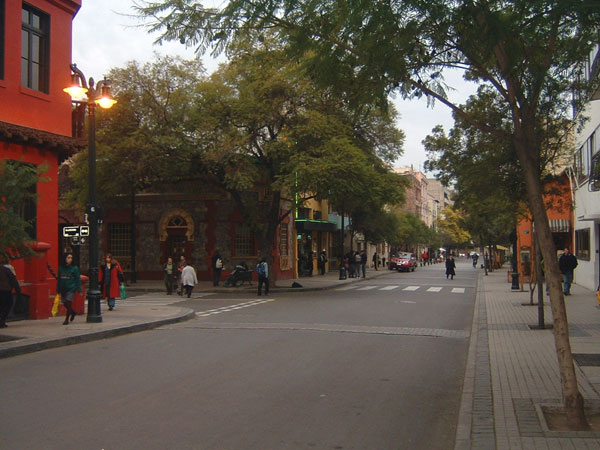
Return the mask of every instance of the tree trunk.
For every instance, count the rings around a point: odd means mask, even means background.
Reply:
[[[535,134],[533,125],[528,128],[518,130],[515,146],[521,165],[527,192],[529,206],[536,224],[537,240],[543,257],[550,290],[550,299],[553,318],[553,330],[559,366],[564,407],[569,427],[574,430],[589,430],[589,425],[585,417],[583,396],[579,392],[570,343],[566,310],[561,284],[557,257],[544,203],[542,187],[537,159],[530,155],[540,155],[540,143],[533,142]]]

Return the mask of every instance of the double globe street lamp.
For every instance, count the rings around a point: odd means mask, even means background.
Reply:
[[[88,303],[87,322],[96,323],[102,322],[102,318],[100,306],[101,300],[101,293],[98,282],[98,223],[99,219],[96,192],[96,159],[95,136],[95,109],[97,105],[105,109],[111,108],[116,102],[111,96],[110,90],[111,86],[110,80],[106,78],[95,84],[93,78],[89,78],[89,84],[82,72],[77,68],[76,64],[71,64],[71,85],[63,90],[71,96],[71,102],[77,105],[77,109],[81,108],[82,114],[87,107],[88,115],[88,162],[89,172],[88,201],[87,210],[90,228],[89,241],[89,283],[87,297]]]

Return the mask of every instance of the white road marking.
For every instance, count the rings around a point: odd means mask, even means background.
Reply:
[[[465,292],[465,288],[452,288],[452,293],[463,293]]]
[[[400,303],[411,304],[416,304],[416,302],[412,301],[400,301]]]
[[[389,290],[393,290],[399,287],[400,286],[394,285],[389,285],[391,286],[386,286],[382,288],[378,289],[380,290],[384,290],[385,291]]]
[[[354,289],[358,287],[357,285],[348,285],[350,286],[346,286],[339,288],[335,289],[341,291]]]
[[[405,291],[414,291],[418,290],[421,286],[408,286],[403,289]]]
[[[442,287],[431,287],[427,289],[427,292],[440,292],[442,289]]]
[[[370,290],[377,288],[379,286],[364,286],[364,287],[357,289],[361,291]]]
[[[203,311],[196,312],[196,316],[201,317],[207,317],[213,315],[220,314],[222,313],[258,305],[270,302],[275,301],[275,299],[266,299],[264,300],[256,300],[248,302],[232,305],[211,310]]]

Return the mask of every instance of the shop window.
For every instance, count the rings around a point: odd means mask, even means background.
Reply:
[[[242,224],[235,224],[235,231],[234,248],[236,256],[255,256],[254,236],[248,225]]]
[[[131,255],[131,223],[110,223],[108,226],[108,239],[109,243],[108,247],[109,251],[115,259],[124,258],[129,258]]]
[[[24,3],[22,9],[21,58],[21,85],[28,88],[42,92],[48,93],[49,89],[49,42],[50,16],[28,4]]]
[[[590,261],[590,229],[575,230],[575,253],[577,258],[583,260]]]

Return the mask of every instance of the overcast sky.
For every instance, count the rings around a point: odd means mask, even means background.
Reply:
[[[154,52],[162,54],[176,54],[188,59],[197,58],[194,50],[178,43],[172,42],[159,46],[152,44],[157,36],[148,34],[144,29],[139,27],[140,22],[131,16],[133,0],[82,0],[82,6],[73,23],[73,60],[87,77],[93,77],[97,80],[102,78],[112,67],[122,67],[127,61],[134,60],[142,62],[153,60]],[[447,130],[453,123],[449,108],[437,102],[434,108],[428,108],[425,99],[409,101],[394,100],[400,113],[400,118],[397,125],[406,135],[404,156],[397,161],[396,166],[401,167],[413,165],[415,169],[422,168],[424,162],[427,158],[421,142],[434,126],[441,123]],[[460,86],[459,90],[449,93],[450,100],[463,101],[475,90],[474,85],[463,82],[459,73],[446,74],[446,82],[453,86]],[[202,57],[205,67],[209,73],[217,68],[218,62],[207,55]]]

